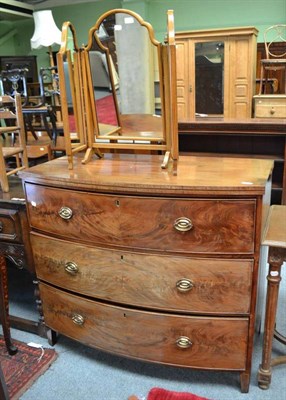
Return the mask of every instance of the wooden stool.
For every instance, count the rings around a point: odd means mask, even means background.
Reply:
[[[276,205],[270,207],[270,210],[262,242],[262,245],[269,246],[269,254],[268,256],[269,270],[267,278],[268,281],[265,317],[264,334],[262,357],[262,362],[259,368],[258,375],[258,384],[261,389],[268,389],[271,382],[272,368],[277,365],[286,363],[286,355],[277,357],[272,359],[271,357],[272,351],[273,337],[286,345],[286,337],[275,331],[275,327],[279,288],[281,277],[281,268],[284,261],[286,261],[286,206],[280,206]]]
[[[7,349],[10,355],[14,355],[17,351],[17,349],[12,343],[10,331],[9,313],[8,296],[8,287],[7,270],[6,261],[4,257],[0,255],[0,321],[2,325],[3,333]]]

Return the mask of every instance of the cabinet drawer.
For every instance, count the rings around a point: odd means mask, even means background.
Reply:
[[[26,183],[27,201],[30,223],[33,228],[51,234],[80,241],[113,246],[170,252],[197,253],[222,253],[227,254],[240,253],[245,254],[253,253],[254,249],[255,219],[255,200],[208,200],[186,199],[152,198],[90,194],[43,187]],[[62,218],[58,213],[65,207],[65,216],[69,219]]]
[[[255,117],[260,118],[286,118],[286,96],[267,96],[262,96],[258,96],[254,98],[255,104]]]
[[[194,313],[229,314],[249,314],[251,293],[253,261],[247,260],[207,259],[152,255],[100,249],[42,237],[38,235],[31,235],[37,275],[40,279],[62,288],[89,296],[119,303],[150,308],[163,309]]]
[[[91,346],[114,353],[140,359],[181,366],[221,369],[245,370],[248,330],[248,318],[225,318],[195,317],[142,311],[110,305],[100,303],[69,294],[41,283],[39,287],[41,296],[45,322],[49,327],[65,335]]]
[[[19,214],[17,210],[7,209],[0,209],[0,239],[1,241],[5,241],[21,243],[22,239]]]

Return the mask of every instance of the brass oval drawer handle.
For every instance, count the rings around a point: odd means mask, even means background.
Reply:
[[[190,348],[192,346],[192,342],[191,341],[188,337],[184,336],[179,337],[176,341],[176,344],[179,348],[184,349]]]
[[[61,218],[67,220],[72,218],[73,214],[72,210],[68,207],[65,206],[61,207],[61,208],[58,213]]]
[[[176,286],[178,290],[178,291],[183,292],[187,292],[191,290],[194,286],[193,282],[190,280],[186,278],[184,278],[177,281]]]
[[[82,326],[84,324],[85,320],[83,316],[79,314],[74,314],[72,317],[72,319],[73,323],[79,326]]]
[[[272,115],[275,114],[275,109],[272,107],[270,111],[270,112]]]
[[[76,275],[79,271],[77,264],[71,261],[70,261],[65,264],[65,271],[70,274],[72,275]]]
[[[191,220],[189,218],[185,217],[179,217],[181,218],[176,219],[173,226],[174,226],[175,229],[181,232],[185,232],[190,230],[193,228],[193,224]]]

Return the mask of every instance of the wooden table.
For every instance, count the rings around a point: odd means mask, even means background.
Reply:
[[[0,189],[0,253],[1,265],[6,265],[7,258],[19,269],[25,268],[31,273],[31,281],[35,275],[35,271],[29,235],[29,229],[27,220],[25,199],[21,180],[17,177],[9,177],[10,192],[4,194]],[[34,321],[16,316],[10,316],[10,321],[12,327],[45,336],[45,329],[43,322]],[[8,294],[6,294],[6,307],[8,313]],[[2,278],[3,276],[3,267],[2,269]]]
[[[269,266],[269,270],[267,278],[268,282],[265,319],[264,338],[262,358],[262,362],[259,368],[258,377],[258,386],[263,389],[268,389],[271,382],[272,368],[277,365],[286,363],[286,355],[271,359],[273,336],[281,342],[286,345],[286,337],[275,331],[275,327],[277,307],[279,288],[281,277],[281,268],[284,261],[286,261],[286,206],[271,206],[266,227],[263,238],[262,245],[269,246],[269,253],[268,258]]]

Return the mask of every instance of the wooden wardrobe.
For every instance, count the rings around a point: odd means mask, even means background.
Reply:
[[[177,51],[177,80],[178,114],[179,121],[192,119],[196,116],[222,116],[226,118],[248,118],[252,116],[252,99],[255,92],[257,40],[257,29],[253,27],[234,27],[236,28],[216,29],[191,31],[177,32],[175,36]],[[210,100],[217,101],[220,96],[221,106],[205,108],[199,102]],[[198,66],[203,64],[198,62],[198,57],[205,57],[204,68]],[[198,52],[200,48],[206,48],[206,55]],[[221,70],[221,82],[219,78],[219,66]],[[206,70],[208,62],[212,69]],[[207,48],[212,43],[212,51]],[[217,58],[220,52],[220,59]]]

